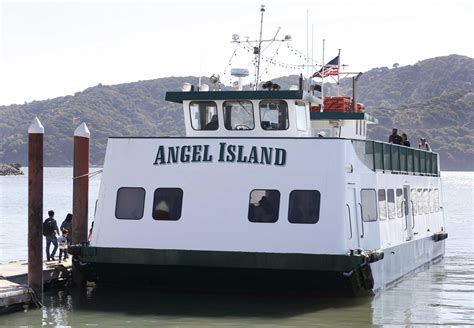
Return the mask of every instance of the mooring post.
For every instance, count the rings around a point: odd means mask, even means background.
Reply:
[[[88,209],[89,173],[89,150],[90,132],[86,124],[82,123],[74,132],[74,157],[73,180],[73,213],[72,244],[80,244],[87,241],[88,233]],[[76,285],[80,286],[85,285],[85,279],[83,275],[78,269],[78,262],[73,262],[73,280]]]
[[[43,238],[42,233],[43,211],[43,143],[44,127],[36,116],[28,130],[28,224],[28,284],[42,303],[43,291]]]

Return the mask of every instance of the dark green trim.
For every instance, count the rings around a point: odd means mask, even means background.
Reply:
[[[177,103],[183,103],[183,101],[223,100],[268,100],[303,99],[303,91],[284,90],[282,91],[223,91],[181,92],[167,92],[164,100]]]
[[[352,112],[311,112],[310,115],[311,120],[366,120],[373,123],[378,123],[378,120],[366,113]]]
[[[83,246],[78,249],[82,261],[91,263],[148,265],[161,266],[179,266],[233,268],[238,268],[284,270],[322,271],[341,272],[347,272],[352,270],[364,262],[364,257],[357,255],[337,255],[315,254],[280,253],[235,252],[225,251],[167,250],[140,249],[124,248],[112,248]]]

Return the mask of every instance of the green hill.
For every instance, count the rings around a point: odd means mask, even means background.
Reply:
[[[183,115],[181,106],[163,101],[166,91],[179,90],[184,81],[197,84],[197,77],[171,77],[110,86],[99,85],[69,96],[42,101],[36,101],[22,105],[0,106],[0,161],[27,164],[27,130],[34,117],[38,116],[45,128],[45,165],[50,166],[72,165],[72,136],[75,128],[84,120],[91,131],[91,162],[95,165],[102,164],[108,136],[175,136],[184,134]],[[442,170],[474,170],[474,154],[474,60],[464,56],[453,55],[424,60],[414,65],[394,68],[375,68],[363,74],[359,81],[359,100],[366,104],[367,111],[379,118],[380,124],[372,128],[369,136],[385,141],[393,125],[409,135],[413,145],[417,145],[419,136],[426,136],[435,151],[441,152]],[[275,79],[284,89],[297,82],[297,75]],[[351,94],[351,79],[342,79],[341,88],[343,94]],[[335,93],[334,85],[328,85],[329,94]]]

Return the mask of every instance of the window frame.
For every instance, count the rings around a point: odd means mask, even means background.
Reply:
[[[260,128],[265,131],[286,131],[290,129],[289,109],[289,107],[288,103],[284,100],[278,100],[267,99],[259,101],[258,105],[259,119]],[[284,103],[286,106],[286,112],[288,125],[287,125],[286,129],[264,129],[262,126],[262,115],[261,104],[265,102],[277,102]]]
[[[121,187],[117,189],[115,200],[115,208],[114,215],[116,219],[121,220],[141,220],[143,217],[145,210],[146,190],[142,187]],[[123,189],[133,189],[142,190],[143,192],[143,199],[141,212],[141,216],[136,218],[118,217],[117,214],[117,205],[119,204],[118,200],[119,192]]]
[[[252,223],[276,223],[279,219],[280,215],[281,197],[281,192],[277,189],[252,189],[249,194],[248,206],[247,217],[248,221]],[[251,205],[255,206],[251,201],[252,197],[252,193],[256,191],[262,191],[266,192],[270,191],[274,192],[274,191],[278,193],[278,206],[276,206],[277,210],[276,217],[276,219],[271,221],[267,221],[251,220],[250,215],[250,213]]]
[[[152,215],[151,215],[154,221],[165,221],[167,222],[172,221],[176,221],[180,220],[182,216],[183,204],[184,196],[184,192],[182,188],[172,187],[159,187],[154,190],[153,195],[153,200]],[[176,219],[160,219],[155,217],[155,206],[156,194],[159,190],[179,190],[181,193],[181,201],[179,215]]]
[[[378,189],[377,192],[377,203],[379,216],[379,220],[382,221],[387,220],[388,218],[388,211],[387,198],[387,194],[385,189]],[[381,191],[383,191],[384,199],[384,205],[385,207],[384,216],[382,216],[382,211],[380,207],[380,197],[379,195]]]
[[[378,213],[378,205],[377,192],[375,189],[371,188],[362,188],[360,191],[361,204],[362,210],[362,218],[364,222],[376,222],[379,216]],[[363,196],[362,192],[364,191],[369,191],[373,192],[373,199],[375,202],[374,206],[375,210],[375,215],[373,220],[366,220],[365,217],[365,213],[366,213],[364,205]]]
[[[293,224],[314,224],[318,223],[320,218],[321,202],[321,193],[319,190],[313,189],[295,189],[290,192],[288,202],[288,222],[292,223]],[[292,194],[295,192],[316,192],[318,196],[317,213],[316,217],[316,221],[312,222],[305,222],[295,221],[295,222],[290,220],[290,212],[292,208],[291,206],[292,200]]]
[[[227,100],[222,103],[222,110],[224,122],[224,128],[228,131],[251,131],[255,129],[255,116],[254,103],[250,100]],[[238,103],[242,106],[240,103],[244,102],[248,102],[251,106],[251,113],[252,123],[253,125],[251,129],[228,129],[225,124],[226,120],[226,103],[230,102],[234,103]],[[245,125],[243,124],[238,124],[241,125]]]
[[[188,113],[189,111],[190,122],[191,128],[195,131],[216,131],[220,129],[219,122],[219,107],[215,101],[191,101],[189,104],[189,108]],[[217,121],[218,123],[217,129],[203,129],[205,128],[198,129],[194,127],[193,122],[193,118],[191,112],[191,106],[196,103],[207,103],[211,104],[212,103],[215,105],[216,111],[215,115],[217,115],[218,119]]]

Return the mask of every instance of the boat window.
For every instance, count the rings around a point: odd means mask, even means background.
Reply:
[[[254,117],[253,104],[249,101],[245,100],[243,101],[228,101],[224,102],[223,106],[224,114],[224,124],[227,130],[254,130]]]
[[[302,131],[306,131],[307,129],[307,121],[306,114],[307,112],[306,107],[304,102],[300,101],[295,101],[296,117],[296,124],[297,130]]]
[[[434,189],[434,208],[435,212],[438,212],[439,210],[439,191],[438,189]]]
[[[379,189],[378,192],[378,196],[379,212],[380,220],[384,220],[387,219],[387,212],[386,197],[386,193],[384,189]]]
[[[361,199],[362,213],[363,221],[368,222],[377,220],[376,197],[376,193],[374,189],[362,189],[361,192]]]
[[[423,214],[424,210],[423,209],[423,204],[422,189],[417,189],[417,212],[419,215]]]
[[[138,220],[143,217],[145,197],[145,189],[136,187],[123,187],[118,189],[117,194],[115,213],[116,218],[121,219]]]
[[[248,220],[252,222],[256,222],[273,223],[277,221],[279,216],[280,194],[279,190],[253,190],[250,194],[249,206],[248,213]]]
[[[388,209],[388,213],[389,219],[394,219],[395,217],[395,203],[394,190],[392,189],[388,189],[387,192]]]
[[[152,215],[155,220],[173,220],[175,221],[180,219],[182,210],[183,190],[179,188],[159,188],[154,191],[153,211]]]
[[[288,115],[288,107],[286,102],[281,100],[266,100],[260,102],[259,106],[260,112],[261,127],[265,130],[287,130],[289,126]]]
[[[217,106],[215,102],[209,101],[201,101],[197,102],[190,102],[190,109],[191,125],[194,130],[218,130],[218,117]]]
[[[403,198],[404,198],[402,189],[396,189],[396,199],[397,217],[401,218],[401,216],[402,218],[404,213],[403,202]]]
[[[412,202],[412,207],[413,215],[418,215],[418,200],[417,193],[416,189],[411,189],[410,198],[411,196]]]
[[[423,192],[423,212],[426,214],[430,213],[429,212],[429,200],[428,189],[424,189]]]
[[[294,223],[313,224],[319,222],[320,202],[320,192],[316,190],[293,190],[290,194],[289,205],[289,209],[288,218],[289,222]]]

